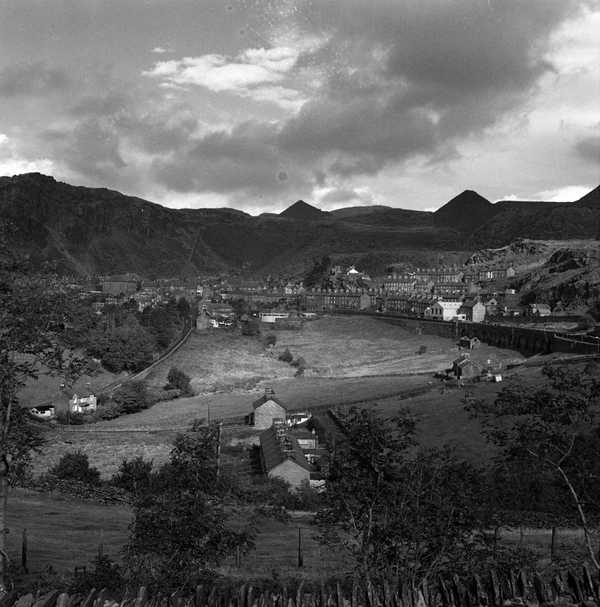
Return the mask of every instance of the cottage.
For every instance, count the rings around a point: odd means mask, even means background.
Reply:
[[[284,424],[275,424],[262,432],[259,437],[260,443],[260,457],[263,470],[266,475],[271,478],[279,478],[285,481],[294,489],[298,489],[304,484],[310,484],[311,472],[311,467],[295,437],[288,431]]]
[[[249,423],[258,429],[263,429],[270,428],[276,420],[285,422],[287,418],[287,409],[282,403],[275,398],[275,393],[271,388],[267,388],[264,395],[252,403],[253,409],[249,416]]]
[[[95,412],[97,408],[97,399],[94,394],[89,394],[86,396],[79,396],[74,393],[72,397],[69,401],[69,412],[75,414],[87,414]]]
[[[306,423],[310,419],[312,414],[308,411],[296,411],[287,415],[287,422],[289,426],[293,426]]]

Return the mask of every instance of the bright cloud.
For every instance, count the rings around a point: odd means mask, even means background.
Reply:
[[[194,86],[203,87],[217,93],[222,92],[230,92],[243,96],[248,96],[260,101],[269,101],[285,107],[296,109],[301,102],[301,94],[293,89],[274,85],[283,81],[295,64],[299,55],[298,51],[290,47],[276,47],[271,49],[259,48],[248,48],[234,58],[218,54],[208,54],[196,57],[185,57],[179,60],[160,61],[143,74],[160,80],[162,86],[173,87],[183,87]]]

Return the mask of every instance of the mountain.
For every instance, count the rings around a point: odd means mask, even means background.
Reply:
[[[471,232],[489,220],[494,215],[496,210],[493,204],[473,190],[465,190],[440,208],[433,214],[434,218],[434,222],[438,225],[450,226],[462,232]]]
[[[292,219],[308,221],[316,219],[321,219],[329,214],[307,203],[302,200],[299,200],[280,213],[280,216]]]
[[[108,189],[73,186],[38,173],[0,177],[0,223],[6,226],[9,247],[28,256],[33,264],[51,261],[60,272],[84,275],[133,272],[147,278],[166,276],[193,276],[204,273],[233,272],[244,274],[300,275],[324,254],[379,274],[394,260],[418,266],[433,260],[466,259],[468,250],[505,245],[520,237],[537,239],[596,238],[600,231],[600,207],[596,206],[597,190],[575,203],[491,203],[475,192],[467,190],[433,213],[382,206],[343,209],[326,213],[300,200],[280,214],[267,213],[254,217],[236,209],[172,209]]]
[[[580,207],[586,207],[592,209],[600,209],[600,186],[598,186],[578,200],[575,204]]]

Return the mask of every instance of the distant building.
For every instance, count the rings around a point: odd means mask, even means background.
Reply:
[[[69,401],[69,409],[70,413],[79,414],[88,414],[96,411],[97,407],[97,399],[95,395],[89,394],[86,396],[80,396],[74,393],[72,397]]]
[[[275,393],[271,388],[267,388],[264,395],[252,403],[253,410],[249,416],[249,424],[258,429],[263,429],[270,428],[274,422],[279,421],[286,422],[287,416],[287,409],[280,401],[275,398]]]
[[[447,301],[439,300],[430,307],[427,315],[434,319],[448,321],[460,317],[459,310],[462,305],[462,301]]]
[[[260,453],[261,463],[264,473],[271,478],[279,478],[285,481],[294,489],[298,489],[304,484],[310,484],[311,474],[311,466],[305,456],[297,440],[288,430],[284,424],[276,424],[261,432],[259,437],[260,443]]]
[[[475,377],[480,374],[480,368],[473,362],[468,354],[463,354],[453,361],[452,370],[453,373],[457,379],[469,379]]]
[[[465,301],[459,309],[459,314],[464,314],[466,320],[472,322],[481,322],[485,319],[486,311],[486,306],[478,300],[468,300],[470,301]]]
[[[529,309],[529,313],[533,316],[537,316],[541,317],[550,316],[552,313],[551,309],[549,305],[544,303],[533,303],[535,304],[530,304]]]
[[[122,294],[127,295],[135,293],[138,285],[137,281],[133,280],[112,280],[108,279],[100,281],[102,291],[111,295],[117,296]]]
[[[28,413],[33,417],[39,420],[43,421],[47,421],[51,420],[55,418],[55,408],[53,404],[49,403],[40,404],[28,407]]]

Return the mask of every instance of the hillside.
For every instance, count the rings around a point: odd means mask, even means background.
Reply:
[[[283,217],[300,220],[307,220],[320,219],[326,217],[328,213],[324,212],[317,208],[301,200],[299,200],[280,213],[280,216]]]
[[[433,213],[383,206],[352,208],[324,212],[303,201],[296,202],[280,214],[268,213],[255,217],[234,209],[171,209],[108,189],[79,187],[56,181],[51,177],[34,173],[0,178],[0,219],[9,226],[10,246],[29,256],[34,265],[51,260],[61,272],[82,274],[134,272],[144,277],[197,275],[205,272],[272,273],[301,274],[318,258],[327,255],[342,257],[351,263],[368,265],[372,273],[381,272],[391,261],[409,259],[418,265],[432,258],[443,260],[447,252],[459,253],[484,247],[501,247],[519,238],[543,239],[596,238],[600,232],[600,207],[597,203],[598,188],[576,203],[504,202],[493,204],[475,192],[467,190]]]
[[[449,226],[463,232],[472,232],[492,218],[496,211],[496,207],[489,201],[474,191],[470,190],[466,190],[440,208],[433,214],[434,224],[442,226]]]

